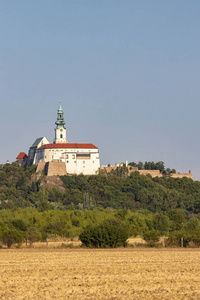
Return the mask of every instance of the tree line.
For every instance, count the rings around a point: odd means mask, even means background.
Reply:
[[[97,209],[89,210],[85,209],[81,210],[51,210],[40,212],[35,208],[19,208],[15,210],[3,209],[0,213],[0,241],[2,246],[5,245],[10,248],[14,243],[20,247],[21,243],[24,242],[31,246],[35,241],[44,241],[48,238],[58,236],[68,238],[79,237],[85,246],[90,247],[97,247],[101,248],[106,247],[126,246],[126,241],[128,237],[140,235],[151,245],[155,245],[161,236],[165,236],[167,246],[180,246],[180,237],[184,238],[185,246],[189,245],[200,246],[200,214],[194,216],[185,211],[174,209],[164,213],[153,213],[147,210],[143,210],[135,212],[123,209],[119,210],[102,209],[102,210]]]
[[[125,167],[107,174],[101,174],[93,176],[74,175],[61,177],[64,187],[62,191],[57,188],[48,189],[43,186],[43,176],[38,181],[35,175],[35,166],[24,168],[17,163],[0,165],[0,242],[10,248],[14,243],[19,245],[25,241],[30,245],[38,240],[45,240],[49,237],[57,235],[71,238],[79,236],[85,246],[103,247],[125,245],[127,236],[141,235],[150,244],[157,243],[161,235],[167,236],[167,244],[177,246],[180,242],[180,237],[184,238],[185,245],[193,244],[199,246],[200,228],[200,182],[185,178],[168,178],[168,176],[153,178],[149,175],[145,176],[135,172],[128,176]],[[163,165],[159,163],[157,167]]]
[[[33,207],[40,211],[56,209],[65,210],[72,209],[95,209],[93,208],[128,209],[134,211],[145,209],[155,213],[165,212],[174,209],[181,209],[193,214],[198,214],[200,211],[200,182],[192,180],[188,178],[167,178],[167,176],[153,178],[149,175],[145,176],[139,174],[139,172],[134,172],[129,176],[123,176],[125,171],[125,167],[120,168],[121,172],[115,171],[108,174],[102,174],[90,176],[79,175],[65,176],[61,177],[65,191],[62,191],[57,188],[47,189],[42,184],[42,179],[37,180],[35,176],[35,166],[28,167],[25,169],[17,163],[0,165],[0,209],[15,209],[19,207]]]

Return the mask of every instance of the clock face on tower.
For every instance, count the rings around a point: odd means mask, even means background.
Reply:
[[[62,130],[64,129],[60,129],[60,132],[64,131]]]

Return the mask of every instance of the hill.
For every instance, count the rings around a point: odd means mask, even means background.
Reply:
[[[15,162],[15,163],[3,165],[0,166],[0,209],[8,208],[13,209],[20,207],[34,207],[41,211],[52,209],[89,209],[98,208],[103,209],[107,208],[114,209],[129,209],[134,211],[144,209],[153,212],[165,212],[172,209],[181,209],[197,215],[200,211],[200,182],[192,180],[188,178],[167,178],[166,176],[153,178],[149,175],[145,176],[141,175],[136,171],[129,176],[124,176],[122,171],[121,176],[116,172],[112,172],[108,174],[88,176],[80,175],[64,176],[60,177],[62,184],[58,178],[50,180],[42,176],[38,181],[35,175],[35,166],[24,168]]]

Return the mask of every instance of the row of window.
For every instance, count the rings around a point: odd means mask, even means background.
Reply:
[[[69,155],[64,156],[66,157],[62,156],[59,158],[63,159],[69,159]],[[72,157],[72,159],[75,159],[75,154],[73,154]]]

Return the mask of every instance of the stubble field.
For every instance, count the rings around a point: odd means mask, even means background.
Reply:
[[[200,249],[133,249],[129,248],[127,249],[95,250],[77,249],[10,249],[0,250],[0,299],[100,299],[200,299]]]

